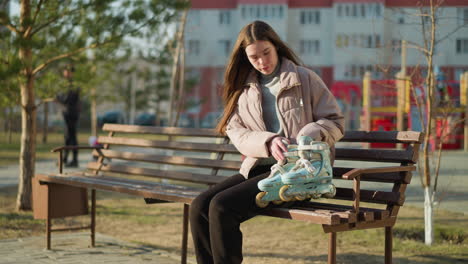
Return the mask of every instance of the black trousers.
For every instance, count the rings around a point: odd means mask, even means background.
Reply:
[[[66,146],[76,146],[78,145],[77,136],[77,130],[78,116],[63,114],[64,119],[65,123],[64,137]],[[78,150],[73,150],[73,162],[77,162],[78,160]],[[64,152],[63,161],[67,163],[69,151],[65,150]]]
[[[241,263],[243,258],[242,253],[242,234],[239,224],[257,215],[264,209],[257,207],[255,203],[255,198],[259,191],[257,183],[268,176],[270,171],[270,166],[258,166],[251,171],[247,180],[242,175],[238,174],[230,177],[199,195],[192,203],[190,209],[190,220],[191,230],[198,264],[209,264],[213,263],[220,264]]]

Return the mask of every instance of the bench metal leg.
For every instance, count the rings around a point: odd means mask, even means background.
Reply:
[[[336,232],[332,232],[330,233],[329,234],[329,245],[328,260],[328,264],[336,264]]]
[[[46,227],[46,246],[47,250],[50,250],[51,248],[51,217],[50,219],[51,214],[50,209],[51,211],[50,205],[51,203],[49,197],[50,199],[50,190],[51,189],[47,188],[47,193],[48,191],[47,198],[47,206],[46,211],[47,209]]]
[[[181,258],[181,262],[182,264],[186,264],[187,258],[187,250],[188,234],[189,214],[189,205],[184,203],[183,227],[182,247]]]
[[[96,190],[94,189],[92,189],[91,194],[91,247],[95,247],[95,225],[96,225],[95,221],[96,215]]]
[[[385,227],[385,264],[392,264],[392,245],[393,239],[392,232],[392,228],[390,225],[389,227]]]

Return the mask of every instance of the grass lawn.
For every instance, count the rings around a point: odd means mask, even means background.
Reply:
[[[21,133],[12,133],[12,143],[8,143],[8,135],[4,132],[0,132],[0,166],[6,166],[19,163],[20,143]],[[54,132],[48,134],[48,139],[47,143],[42,143],[42,134],[40,133],[37,134],[36,149],[36,160],[53,159],[57,159],[57,153],[50,152],[53,148],[64,145],[64,137],[63,133]],[[88,132],[80,132],[78,135],[78,141],[80,145],[88,145],[88,138],[91,134]]]
[[[97,192],[97,232],[124,240],[131,241],[166,250],[176,254],[180,254],[182,218],[182,204],[158,204],[146,205],[142,199],[113,193]],[[304,222],[266,217],[256,217],[241,225],[244,236],[244,246],[245,264],[276,263],[287,264],[306,263],[326,263],[327,255],[328,236],[323,233],[320,226]],[[468,216],[442,211],[436,212],[436,242],[431,248],[423,243],[423,210],[415,207],[403,207],[394,230],[394,263],[468,263]],[[371,229],[351,232],[339,233],[337,241],[338,263],[383,263],[384,243],[384,230]],[[14,211],[16,188],[5,188],[0,191],[0,239],[44,235],[45,223],[41,220],[34,220],[31,213],[18,213]],[[54,220],[54,223],[65,226],[82,223],[89,223],[89,217],[79,217]],[[194,262],[193,247],[189,237],[189,258]]]

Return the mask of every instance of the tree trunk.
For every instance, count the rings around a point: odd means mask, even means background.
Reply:
[[[185,86],[185,51],[184,38],[182,35],[181,46],[180,60],[179,69],[179,84],[178,99],[176,111],[177,111],[174,123],[177,124],[181,113],[183,108],[185,98],[184,94]]]
[[[31,184],[34,173],[35,165],[36,133],[36,112],[34,88],[34,77],[32,73],[32,52],[31,47],[27,44],[30,37],[26,32],[30,22],[30,0],[22,0],[20,3],[20,17],[21,31],[25,35],[21,35],[22,39],[22,43],[19,50],[19,58],[24,66],[21,72],[21,81],[20,85],[21,97],[22,131],[21,133],[19,165],[20,170],[18,190],[16,206],[16,210],[31,210],[31,192],[32,188]]]
[[[12,119],[13,121],[13,107],[8,107],[7,125],[8,141],[9,144],[13,143],[12,142],[13,124]]]
[[[96,94],[96,88],[92,86],[91,91],[91,131],[91,135],[95,137],[97,137],[98,132],[97,123],[97,113]]]
[[[433,212],[432,193],[431,188],[427,185],[424,189],[424,195],[425,199],[424,204],[425,224],[425,244],[428,245],[432,245],[434,239],[433,224]]]
[[[176,85],[179,67],[179,60],[181,47],[185,28],[186,18],[188,13],[188,9],[186,9],[183,14],[181,19],[180,26],[177,33],[176,39],[177,43],[172,67],[172,73],[170,85],[170,95],[168,117],[169,126],[176,126],[175,120],[173,115],[174,107],[176,107],[175,101],[176,95],[175,96]]]
[[[42,143],[47,143],[48,135],[48,114],[49,104],[48,102],[44,102],[44,115],[42,132]]]
[[[22,116],[22,123],[21,144],[19,166],[20,170],[16,209],[19,210],[31,210],[31,181],[34,174],[35,165],[36,133],[36,108],[34,104],[34,93],[33,78],[32,76],[28,76],[27,82],[20,85],[22,106],[21,112]]]

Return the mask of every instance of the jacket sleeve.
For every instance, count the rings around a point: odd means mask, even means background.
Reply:
[[[279,135],[274,133],[265,131],[254,131],[249,129],[245,127],[239,114],[237,109],[236,109],[229,120],[226,129],[226,133],[231,140],[234,145],[239,151],[243,155],[250,157],[257,158],[265,158],[270,156],[270,154],[267,146],[267,142]]]
[[[311,98],[311,106],[313,118],[315,121],[307,124],[299,131],[298,138],[301,136],[309,136],[314,139],[325,142],[332,146],[343,137],[344,131],[344,117],[339,106],[338,105],[335,98],[318,75],[311,71],[310,70],[309,79],[310,83],[309,86]]]

